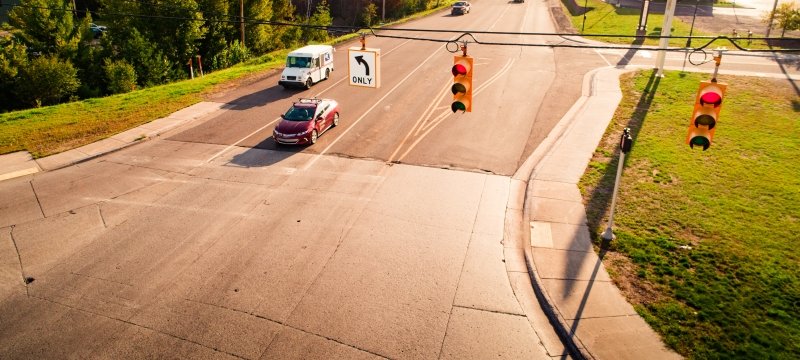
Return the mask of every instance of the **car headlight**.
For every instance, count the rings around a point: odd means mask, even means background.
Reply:
[[[298,136],[306,135],[307,134],[311,132],[311,130],[309,129],[307,130],[306,130],[302,132],[295,134]]]

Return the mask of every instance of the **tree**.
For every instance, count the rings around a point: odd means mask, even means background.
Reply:
[[[764,22],[771,26],[771,28],[778,28],[782,29],[781,38],[785,35],[785,30],[800,30],[800,5],[794,1],[781,3],[777,6],[774,11],[771,11],[766,14],[765,13]]]
[[[62,0],[23,0],[19,6],[12,8],[8,15],[10,24],[15,28],[12,32],[16,38],[34,52],[47,55],[54,54],[59,56],[63,59],[72,59],[75,55],[83,32],[88,30],[88,24],[79,23],[77,27],[73,19],[73,14],[70,10],[72,4]]]
[[[333,20],[330,14],[329,6],[327,0],[323,0],[318,4],[314,13],[309,20],[308,25],[324,26],[329,26],[332,24]],[[329,39],[329,35],[326,29],[316,28],[304,28],[303,33],[303,39],[305,39],[309,42],[324,42]]]
[[[373,3],[369,3],[364,9],[362,13],[362,24],[369,27],[376,21],[378,16],[377,13],[377,6]]]
[[[21,68],[15,86],[17,95],[21,100],[35,107],[56,104],[74,94],[80,84],[77,75],[77,71],[69,61],[60,61],[56,56],[39,56],[30,61],[27,66]]]
[[[217,65],[222,62],[214,60],[220,58],[220,54],[226,51],[228,45],[234,38],[238,39],[236,24],[227,21],[233,15],[232,4],[231,0],[199,0],[198,5],[203,14],[203,18],[207,20],[202,26],[205,31],[204,37],[200,42],[198,50],[204,60],[204,66],[205,70],[210,71],[222,68]]]
[[[207,29],[203,27],[203,17],[196,0],[144,0],[140,1],[118,0],[104,0],[104,6],[109,24],[109,35],[113,39],[111,44],[118,51],[117,58],[123,58],[135,66],[140,85],[148,86],[188,77],[188,68],[184,65],[198,53],[199,46]],[[134,17],[125,14],[158,14],[159,18],[146,16]],[[155,59],[145,59],[144,53],[154,55]],[[146,64],[138,63],[145,60]]]
[[[272,0],[249,0],[245,2],[245,17],[250,23],[246,23],[245,40],[245,44],[252,52],[257,54],[264,53],[274,49],[272,26],[268,24],[259,24],[259,22],[266,22],[271,20],[273,16],[273,7]]]
[[[28,62],[26,47],[10,38],[0,37],[0,98],[4,99],[0,104],[0,110],[11,110],[20,107],[20,103],[16,96],[15,83],[21,68],[27,66]]]
[[[273,39],[275,48],[290,48],[296,45],[300,40],[302,33],[298,27],[290,26],[273,26]],[[273,0],[273,16],[271,20],[275,22],[288,23],[293,23],[295,20],[295,14],[296,8],[290,0]]]

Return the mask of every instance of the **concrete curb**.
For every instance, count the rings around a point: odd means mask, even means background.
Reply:
[[[543,282],[536,269],[531,252],[529,218],[530,200],[527,189],[514,199],[509,199],[509,212],[516,212],[520,214],[513,214],[525,220],[520,222],[520,228],[514,232],[521,238],[526,239],[523,243],[525,262],[535,294],[545,314],[571,356],[576,359],[590,359],[595,358],[586,351],[584,346],[572,336],[570,336],[570,327],[564,318],[560,315],[548,293],[543,287]],[[593,84],[598,72],[608,68],[600,68],[591,71],[584,76],[582,90],[582,95],[555,126],[548,135],[511,178],[515,181],[521,181],[528,185],[536,167],[562,137],[576,116],[584,107],[589,97],[593,95]]]

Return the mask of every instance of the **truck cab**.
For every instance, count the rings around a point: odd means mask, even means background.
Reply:
[[[286,66],[282,73],[278,84],[285,88],[294,87],[302,87],[308,89],[314,84],[324,79],[329,78],[331,73],[334,69],[333,60],[333,47],[329,45],[309,45],[293,51],[287,55]]]

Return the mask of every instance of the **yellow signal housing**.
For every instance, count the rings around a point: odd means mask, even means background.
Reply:
[[[463,55],[465,56],[454,56],[454,64],[451,71],[454,77],[454,82],[451,88],[451,92],[453,93],[453,102],[451,105],[451,109],[454,113],[460,110],[464,112],[471,112],[472,96],[472,87],[473,67],[474,61],[471,56]]]
[[[710,147],[721,109],[724,96],[727,89],[727,84],[710,81],[704,81],[700,83],[691,119],[688,128],[686,142],[692,149],[695,145],[702,146],[704,151]]]

